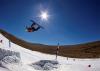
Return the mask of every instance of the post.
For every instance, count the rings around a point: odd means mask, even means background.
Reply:
[[[59,43],[58,43],[56,51],[56,59],[57,61],[57,57],[59,52]]]
[[[11,43],[9,39],[9,47],[11,47]]]

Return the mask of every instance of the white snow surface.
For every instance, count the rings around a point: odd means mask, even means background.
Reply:
[[[30,64],[35,63],[41,60],[55,60],[56,56],[55,58],[55,55],[52,55],[39,52],[35,51],[32,51],[28,49],[26,49],[18,45],[13,43],[12,41],[11,43],[11,47],[9,47],[9,40],[1,34],[0,35],[0,40],[4,40],[2,41],[4,42],[0,43],[0,48],[7,50],[18,52],[20,53],[21,61],[20,63],[15,63],[7,64],[6,66],[7,68],[0,67],[0,71],[44,71],[44,70],[37,70],[30,66]],[[52,71],[100,71],[100,58],[94,59],[83,59],[75,58],[71,58],[60,56],[59,55],[57,60],[59,63],[58,68],[56,69],[49,70]],[[91,67],[88,67],[88,65],[91,65]],[[48,71],[46,69],[45,71]]]

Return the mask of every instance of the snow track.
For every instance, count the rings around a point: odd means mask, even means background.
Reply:
[[[0,43],[0,47],[1,49],[8,50],[12,51],[17,52],[20,54],[20,62],[16,63],[10,63],[4,66],[7,68],[0,67],[0,71],[48,71],[48,70],[42,70],[44,69],[38,70],[36,70],[34,67],[30,66],[30,64],[38,62],[41,60],[55,60],[55,55],[46,54],[35,51],[32,51],[24,48],[18,45],[11,42],[11,47],[9,47],[9,40],[1,34],[0,35],[0,40],[4,40],[2,41],[4,42]],[[53,69],[49,70],[49,71],[100,71],[100,61],[99,57],[98,59],[83,59],[69,58],[60,56],[59,55],[57,60],[59,63],[59,65],[57,69]],[[88,66],[91,65],[91,67]],[[10,58],[12,58],[11,56]]]

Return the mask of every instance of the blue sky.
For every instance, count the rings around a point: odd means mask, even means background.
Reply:
[[[33,43],[39,43],[43,44],[56,45],[59,41],[61,45],[65,45],[76,44],[88,42],[93,41],[100,40],[100,12],[99,14],[100,10],[99,7],[100,7],[97,1],[95,0],[0,0],[0,28],[3,29],[20,38]],[[46,29],[40,29],[39,31],[31,33],[26,32],[25,30],[25,26],[30,25],[31,25],[30,19],[36,20],[35,21],[44,27]],[[45,11],[43,10],[47,10],[50,16],[48,20],[49,21],[41,21],[41,19],[36,17],[40,14],[40,11]]]

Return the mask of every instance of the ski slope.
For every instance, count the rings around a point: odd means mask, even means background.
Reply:
[[[7,68],[0,67],[0,71],[44,71],[44,70],[40,70],[36,70],[34,67],[30,66],[30,64],[38,62],[41,60],[47,60],[56,61],[55,58],[56,58],[55,55],[53,55],[42,53],[36,51],[32,51],[24,48],[18,45],[13,43],[14,42],[10,42],[10,47],[9,44],[9,40],[1,34],[0,35],[0,40],[4,40],[2,41],[4,42],[0,43],[0,47],[1,49],[13,51],[21,53],[20,54],[20,56],[21,58],[19,63],[15,63],[5,64],[5,67]],[[57,61],[60,63],[58,64],[56,69],[52,69],[50,70],[49,71],[95,71],[100,71],[100,61],[99,57],[98,59],[85,59],[71,58],[59,56],[58,57]],[[88,67],[88,65],[91,65],[91,67]],[[47,71],[49,70],[46,70],[45,71]]]

